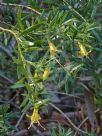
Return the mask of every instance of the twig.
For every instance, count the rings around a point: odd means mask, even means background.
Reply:
[[[16,95],[8,101],[6,101],[0,100],[0,103],[6,104],[10,104],[14,106],[15,108],[20,109],[19,106],[15,105],[13,102],[13,101],[16,97],[18,95]]]
[[[23,41],[18,37],[17,37],[16,33],[9,29],[6,29],[2,27],[0,27],[0,30],[6,32],[10,33],[14,36],[17,41],[18,43],[18,41],[21,42]]]
[[[83,124],[89,119],[88,115],[81,123],[78,127],[80,129]],[[95,111],[95,114],[101,111],[102,109],[102,107],[98,109]],[[76,131],[74,135],[75,136],[77,136],[78,131]]]
[[[17,122],[17,124],[15,126],[17,129],[22,120],[27,111],[30,106],[30,102],[23,110],[22,112],[23,112],[21,116]],[[14,133],[14,130],[12,130],[11,135],[15,134]]]
[[[39,136],[44,136],[42,133],[36,126],[32,125],[33,127],[33,128]]]
[[[5,6],[6,6],[19,7],[28,9],[29,10],[30,10],[39,15],[41,15],[41,13],[36,10],[31,8],[31,7],[23,5],[17,4],[6,3],[2,3],[1,1],[0,5]]]
[[[70,112],[64,113],[70,118],[79,118],[81,115],[81,111],[75,111],[74,112]]]
[[[67,96],[76,98],[81,99],[79,98],[84,96],[80,93],[70,94],[62,92],[57,92],[60,91],[56,89],[56,88],[50,90],[49,91],[47,87],[47,90],[49,93],[56,94],[66,95]],[[52,92],[51,90],[52,90],[54,91]]]
[[[0,100],[0,103],[6,104],[10,104],[16,108],[19,109],[19,107],[12,102],[8,101],[4,101]]]
[[[12,136],[21,136],[26,134],[28,132],[26,131],[28,130],[24,129],[18,132],[14,135]]]
[[[14,81],[10,79],[3,74],[2,73],[0,70],[0,77],[1,77],[6,80],[11,84],[15,83],[14,82]]]
[[[75,13],[85,22],[87,22],[85,18],[78,12],[65,0],[62,1],[65,3],[69,6],[69,9],[72,9],[74,13]]]
[[[27,112],[25,111],[24,111],[21,116],[16,125],[16,127],[18,127],[25,114]]]
[[[70,119],[67,115],[65,115],[63,111],[62,111],[57,107],[55,105],[51,103],[49,104],[54,108],[66,118],[67,120],[75,130],[85,134],[87,134],[87,133],[76,126],[75,125]]]
[[[7,29],[7,27],[10,28],[14,28],[14,26],[10,24],[9,24],[6,22],[0,20],[0,25],[4,25]]]
[[[22,120],[26,112],[26,109],[22,114],[17,123],[15,127],[17,128]],[[11,133],[12,136],[14,133],[14,129]]]

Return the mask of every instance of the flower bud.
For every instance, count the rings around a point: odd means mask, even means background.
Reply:
[[[81,57],[88,56],[89,53],[86,49],[82,43],[78,42],[79,47],[80,49],[80,53]]]
[[[43,81],[47,79],[49,75],[50,71],[48,68],[44,70],[43,77]]]
[[[54,56],[56,52],[57,51],[55,46],[52,42],[48,42],[50,50],[51,57],[52,56]]]

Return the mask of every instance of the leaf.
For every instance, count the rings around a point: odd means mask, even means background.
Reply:
[[[22,108],[26,106],[28,104],[29,100],[27,96],[26,96],[22,103],[21,102],[20,108]]]
[[[74,64],[72,68],[71,69],[70,74],[74,75],[72,76],[76,75],[83,65],[84,64],[80,64],[78,65]]]
[[[91,125],[93,129],[98,128],[98,124],[94,111],[93,97],[91,94],[91,92],[90,92],[86,90],[85,89],[84,95],[85,99],[85,103],[87,111],[87,112],[89,119]]]
[[[41,48],[37,47],[28,47],[30,48],[26,48],[25,47],[24,52],[28,52],[37,51],[43,50]]]
[[[33,25],[30,27],[29,27],[20,34],[23,35],[24,35],[29,33],[40,27],[42,23],[34,25]]]
[[[94,36],[98,41],[98,42],[102,44],[102,37],[100,37],[100,35],[94,30],[92,30],[92,32]]]
[[[7,112],[7,111],[10,107],[10,105],[8,104],[1,104],[0,107],[0,114],[3,114]]]
[[[13,89],[25,87],[25,84],[17,82],[15,84],[10,87],[13,88]]]
[[[6,33],[4,33],[4,43],[6,47],[8,42],[8,41]]]
[[[34,42],[28,41],[24,40],[26,41],[22,41],[21,43],[23,47],[27,47],[35,45],[34,44]]]
[[[17,21],[18,25],[19,30],[23,31],[24,29],[21,18],[22,11],[21,13],[21,7],[19,7],[18,10],[17,16],[18,20],[17,18],[18,23]]]
[[[22,64],[23,62],[23,66],[25,69],[26,65],[26,62],[24,57],[22,53],[22,51],[20,45],[18,45],[18,47],[19,59],[21,59]]]
[[[33,62],[26,60],[27,64],[29,64],[34,67],[36,67],[36,64]]]

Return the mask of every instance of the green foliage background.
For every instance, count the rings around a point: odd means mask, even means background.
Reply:
[[[42,1],[34,0],[29,0],[28,3],[31,8],[27,13],[24,9],[19,6],[17,8],[17,15],[15,5],[11,6],[13,11],[17,18],[14,22],[13,27],[11,22],[9,29],[1,28],[0,35],[2,38],[2,42],[6,49],[10,39],[13,36],[16,40],[17,44],[14,50],[13,63],[10,59],[9,63],[4,54],[0,53],[0,57],[3,57],[0,61],[1,70],[2,74],[6,74],[8,77],[12,77],[13,73],[8,69],[13,68],[15,72],[17,66],[17,75],[14,75],[14,77],[17,81],[11,88],[16,88],[25,87],[27,91],[22,95],[24,95],[24,99],[20,106],[23,112],[31,107],[35,105],[41,100],[42,102],[40,106],[47,104],[49,100],[48,95],[48,91],[46,88],[46,83],[52,82],[57,90],[63,92],[71,94],[73,89],[77,93],[83,93],[86,85],[90,88],[90,90],[95,96],[95,102],[96,106],[101,106],[102,90],[102,37],[102,31],[101,20],[97,18],[101,17],[101,10],[102,0],[85,0],[81,1],[77,0],[46,0]],[[79,55],[80,49],[78,46],[78,41],[81,42],[87,51],[91,51],[88,56],[84,57]],[[50,50],[48,45],[48,41],[50,41],[54,44],[57,49],[56,55],[53,57],[50,56]],[[43,82],[42,76],[46,68],[50,68],[50,74],[47,80]],[[90,81],[82,82],[83,77],[87,78],[90,77],[91,79]],[[12,3],[16,4],[13,0],[9,1],[4,0],[3,2]],[[39,75],[37,81],[34,77],[35,72]],[[13,19],[8,16],[4,17],[4,22],[8,18]],[[16,3],[21,4],[21,1],[16,2]],[[79,84],[75,85],[78,80]],[[9,9],[10,5],[6,7]],[[11,66],[8,68],[9,64]]]

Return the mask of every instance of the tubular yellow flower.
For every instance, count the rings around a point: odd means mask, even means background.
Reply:
[[[89,53],[86,49],[82,43],[78,42],[78,43],[80,50],[80,54],[82,57],[87,56],[88,56]]]
[[[46,80],[48,78],[50,71],[48,68],[44,70],[43,76],[43,80]]]
[[[38,108],[34,108],[33,113],[31,117],[31,122],[34,123],[40,123],[38,122],[42,119],[41,118],[38,112]]]
[[[42,126],[41,125],[39,121],[41,120],[41,117],[38,112],[38,108],[34,108],[33,113],[31,116],[27,116],[30,117],[31,121],[31,123],[28,129],[33,125],[33,124],[38,123],[38,125]]]
[[[39,108],[37,107],[35,107],[31,116],[27,116],[30,117],[31,121],[30,125],[28,129],[34,124],[36,123],[45,130],[45,129],[40,123],[41,117],[39,113],[38,112]]]
[[[52,42],[48,42],[50,48],[50,52],[51,56],[54,56],[56,52],[57,51],[55,46]]]

